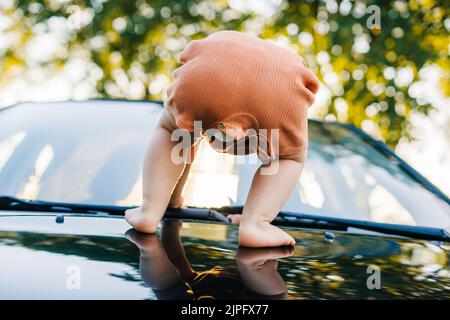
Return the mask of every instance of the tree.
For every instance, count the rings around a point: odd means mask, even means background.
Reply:
[[[251,32],[264,38],[273,39],[303,55],[311,68],[326,85],[330,98],[316,115],[350,122],[384,139],[389,146],[395,146],[401,137],[409,137],[410,127],[408,120],[411,110],[427,114],[432,105],[415,96],[409,85],[417,80],[420,69],[427,64],[438,64],[443,71],[442,89],[446,94],[450,94],[450,63],[448,57],[450,19],[448,18],[450,9],[443,1],[394,0],[388,1],[305,1],[269,0],[256,6],[237,0],[181,0],[177,1],[77,0],[12,0],[11,5],[2,5],[0,11],[0,31],[7,44],[0,48],[0,87],[15,78],[23,76],[24,70],[37,65],[51,73],[57,72],[75,55],[91,61],[101,69],[96,86],[97,96],[148,99],[162,99],[171,78],[170,73],[178,64],[178,56],[189,40],[201,38],[215,31],[228,29]],[[26,47],[37,35],[60,28],[62,48],[45,61],[31,61],[26,54]]]

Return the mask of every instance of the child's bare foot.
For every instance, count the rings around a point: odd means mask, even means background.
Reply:
[[[159,223],[161,219],[150,212],[147,211],[142,207],[130,209],[125,211],[125,218],[128,223],[140,232],[147,233],[155,233]]]
[[[266,221],[241,221],[239,232],[239,244],[246,247],[267,247],[288,246],[292,246],[296,244],[294,238],[284,231]]]

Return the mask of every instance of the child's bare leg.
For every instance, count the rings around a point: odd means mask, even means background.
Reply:
[[[191,162],[186,164],[184,169],[180,177],[177,182],[172,194],[169,204],[169,207],[176,208],[182,207],[183,199],[182,195],[184,187],[187,181],[192,163],[194,160],[198,147],[198,142],[191,147]]]
[[[172,149],[180,142],[171,140],[171,133],[177,128],[172,114],[167,110],[165,110],[154,133],[146,153],[143,166],[143,203],[141,207],[125,211],[126,220],[136,229],[141,232],[154,233],[159,223],[165,212],[171,198],[172,192],[185,167],[184,163],[175,163],[171,158]]]
[[[271,247],[287,245],[295,245],[295,241],[289,234],[277,227],[270,224],[279,212],[288,199],[298,181],[304,165],[304,163],[289,159],[280,159],[278,165],[278,171],[272,175],[262,175],[260,167],[254,177],[248,197],[243,210],[243,214],[240,222],[239,237],[239,244],[248,247]]]

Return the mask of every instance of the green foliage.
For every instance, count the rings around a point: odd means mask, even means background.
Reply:
[[[416,99],[409,89],[409,84],[418,79],[418,72],[426,64],[438,64],[443,71],[442,88],[446,95],[450,94],[449,32],[449,5],[444,1],[423,0],[403,1],[340,1],[340,6],[333,1],[267,1],[262,8],[269,8],[267,12],[245,7],[241,1],[211,0],[200,1],[196,0],[136,0],[88,0],[18,0],[11,6],[0,9],[0,20],[7,17],[10,22],[2,33],[15,36],[4,51],[0,50],[0,86],[20,76],[30,65],[24,48],[40,29],[45,31],[62,20],[67,27],[63,38],[65,50],[60,50],[48,60],[39,62],[41,68],[46,68],[51,72],[58,72],[71,57],[76,56],[94,62],[102,71],[96,87],[99,97],[162,99],[170,79],[170,73],[178,64],[178,57],[185,45],[192,39],[202,38],[215,31],[228,29],[252,32],[264,38],[271,38],[303,55],[310,66],[329,89],[331,99],[315,114],[320,117],[326,116],[364,127],[364,120],[391,146],[395,146],[401,137],[408,137],[409,131],[408,119],[412,110],[427,114],[431,107],[427,102]],[[377,5],[381,14],[380,28],[368,27],[367,22],[372,14],[366,10],[372,4]],[[406,75],[407,80],[402,82],[397,79],[399,74]],[[143,89],[132,94],[131,85]]]

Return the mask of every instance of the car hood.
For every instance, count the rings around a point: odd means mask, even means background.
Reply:
[[[183,222],[177,236],[166,230],[161,236],[149,236],[130,231],[124,236],[129,227],[123,218],[95,217],[68,215],[58,218],[53,214],[32,214],[2,211],[0,215],[0,299],[194,299],[203,297],[233,299],[260,298],[319,299],[450,299],[449,244],[382,236],[334,232],[334,240],[326,240],[325,231],[301,229],[286,229],[298,243],[292,253],[285,248],[273,249],[251,249],[237,248],[237,226],[214,223]],[[184,271],[177,270],[177,254],[187,257]]]

